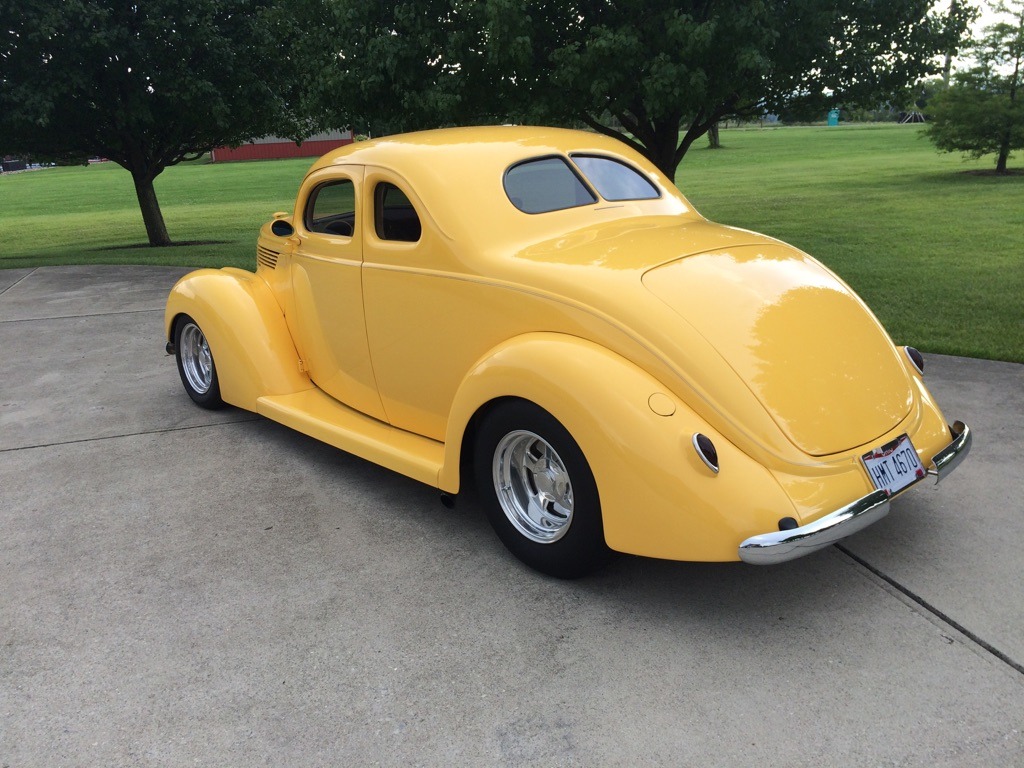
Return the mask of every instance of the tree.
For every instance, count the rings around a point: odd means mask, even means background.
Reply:
[[[310,0],[309,14],[325,19],[327,23],[309,30],[300,44],[306,49],[333,49],[339,52],[332,65],[319,71],[311,87],[318,105],[333,116],[333,121],[376,135],[456,124],[492,122],[502,114],[501,105],[510,88],[487,64],[483,6],[474,0],[401,0],[392,3],[373,0]]]
[[[944,86],[949,87],[953,60],[958,52],[958,40],[954,40],[945,53],[944,64],[941,71],[941,80]],[[948,12],[950,17],[962,16],[966,15],[969,23],[973,22],[977,17],[977,9],[972,7],[964,8],[965,3],[961,0],[950,0]]]
[[[957,2],[944,16],[931,12],[932,0],[831,0],[579,0],[408,0],[389,5],[358,0],[329,0],[338,18],[348,19],[346,45],[332,78],[357,90],[368,81],[382,86],[381,94],[397,96],[401,110],[385,96],[365,106],[367,115],[389,113],[404,127],[495,119],[585,125],[634,146],[671,177],[692,143],[723,119],[753,117],[798,105],[822,111],[835,104],[880,103],[937,68],[935,56],[955,47],[966,27],[967,15]],[[403,91],[418,93],[414,104],[395,90],[397,82]],[[433,103],[446,108],[431,113]]]
[[[271,133],[297,138],[311,133],[317,126],[298,112],[303,63],[291,58],[288,45],[296,36],[296,23],[283,6],[251,0],[0,0],[0,152],[56,157],[103,156],[131,172],[150,245],[171,245],[152,182],[166,168],[218,146],[233,144]]]
[[[1001,21],[986,28],[984,36],[974,44],[973,49],[976,65],[961,73],[957,73],[950,88],[932,98],[928,105],[930,122],[926,133],[940,151],[963,152],[976,159],[988,154],[996,154],[996,173],[1006,173],[1008,160],[1013,150],[1024,148],[1024,99],[1021,94],[1024,54],[1024,1],[1011,4],[998,3],[992,8],[1013,20]]]

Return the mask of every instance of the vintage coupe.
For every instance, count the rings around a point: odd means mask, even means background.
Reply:
[[[320,158],[301,182],[293,213],[279,213],[259,232],[256,273],[236,269],[200,270],[187,275],[170,291],[165,329],[187,393],[202,407],[232,403],[435,487],[451,499],[473,475],[491,523],[504,544],[525,563],[552,575],[575,578],[601,565],[612,550],[678,560],[780,563],[828,545],[886,515],[892,497],[929,476],[944,477],[968,454],[972,433],[961,421],[949,426],[925,386],[921,354],[893,344],[875,317],[847,285],[815,259],[772,238],[706,221],[650,162],[613,139],[583,132],[524,127],[437,130],[352,144]]]

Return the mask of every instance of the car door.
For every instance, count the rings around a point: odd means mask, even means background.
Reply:
[[[367,329],[376,380],[388,419],[395,427],[443,441],[452,402],[465,375],[479,358],[522,326],[514,319],[522,314],[523,296],[515,292],[495,289],[481,280],[467,278],[461,263],[414,188],[404,178],[389,170],[367,166],[364,184],[367,205],[363,212],[363,283]]]
[[[317,387],[348,406],[382,420],[385,416],[374,378],[367,341],[361,278],[363,238],[361,218],[363,168],[359,166],[340,166],[319,170],[305,180],[299,194],[294,220],[298,243],[293,254],[291,279],[293,311],[289,323],[305,367]]]
[[[385,410],[392,425],[439,440],[443,439],[448,406],[461,375],[450,359],[457,346],[446,332],[447,317],[453,298],[446,293],[458,284],[447,278],[441,256],[446,251],[425,213],[406,180],[384,169],[367,167],[365,182],[368,203],[364,213],[364,261],[363,282],[366,299],[367,330],[376,377]]]

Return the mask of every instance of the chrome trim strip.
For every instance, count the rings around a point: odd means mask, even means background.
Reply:
[[[809,524],[793,529],[756,535],[745,540],[739,547],[739,556],[742,561],[758,565],[776,564],[800,557],[830,545],[868,526],[885,516],[889,510],[889,499],[884,490],[877,490]]]
[[[932,458],[932,468],[928,468],[928,474],[936,477],[936,484],[956,468],[966,457],[971,449],[973,437],[971,429],[962,421],[957,421],[949,427],[954,437],[953,441]]]

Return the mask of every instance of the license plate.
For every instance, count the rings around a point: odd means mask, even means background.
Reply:
[[[888,496],[892,496],[925,477],[926,473],[908,435],[904,434],[880,448],[862,455],[862,460],[870,478],[877,489],[885,491]]]

